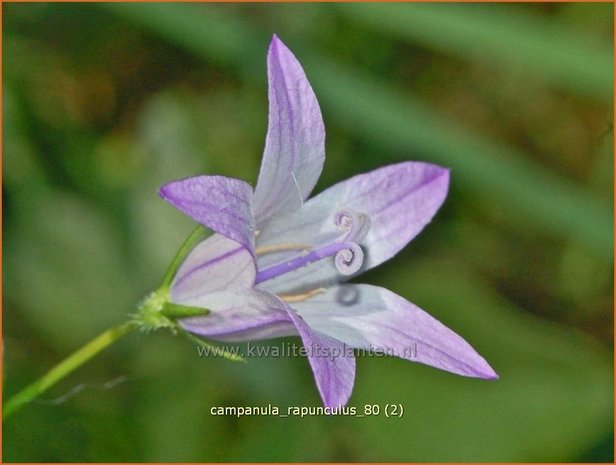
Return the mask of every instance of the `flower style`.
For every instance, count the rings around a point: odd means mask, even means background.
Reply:
[[[218,176],[199,176],[168,183],[160,189],[160,195],[171,204],[215,233],[192,250],[178,270],[171,285],[170,301],[177,304],[210,309],[210,315],[180,319],[179,324],[186,331],[215,340],[242,341],[297,335],[301,336],[324,406],[337,407],[346,404],[352,392],[355,374],[355,357],[349,348],[386,349],[395,355],[464,376],[493,379],[498,377],[488,364],[466,341],[415,305],[384,288],[362,284],[346,284],[348,279],[391,258],[419,233],[435,214],[448,194],[449,171],[436,165],[418,162],[406,162],[388,166],[350,178],[307,200],[323,168],[325,131],[318,103],[299,61],[275,35],[268,50],[269,106],[269,124],[262,164],[255,191],[244,181]]]

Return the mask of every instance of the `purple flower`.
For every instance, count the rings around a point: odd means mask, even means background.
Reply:
[[[210,309],[210,315],[182,319],[179,323],[186,331],[219,341],[242,341],[297,335],[301,337],[324,404],[333,407],[346,404],[352,391],[355,374],[355,357],[349,348],[379,350],[464,376],[492,379],[498,377],[485,360],[463,339],[418,307],[386,289],[370,285],[346,283],[348,279],[391,258],[419,233],[435,214],[447,195],[450,171],[435,165],[418,162],[406,162],[388,166],[348,179],[307,200],[322,170],[324,159],[324,126],[316,98],[299,62],[280,40],[274,35],[268,51],[269,98],[269,125],[261,169],[255,191],[244,181],[218,176],[200,176],[168,183],[160,189],[160,195],[174,206],[216,233],[192,250],[179,269],[171,286],[170,299],[173,303]]]

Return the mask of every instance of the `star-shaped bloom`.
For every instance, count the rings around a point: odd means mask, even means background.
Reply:
[[[325,406],[336,407],[346,404],[352,392],[355,374],[355,358],[350,348],[382,351],[464,376],[492,379],[498,377],[485,360],[463,339],[417,306],[388,290],[377,286],[346,283],[349,279],[393,257],[430,222],[448,194],[449,170],[429,163],[407,162],[386,166],[339,183],[312,198],[308,198],[323,168],[325,131],[318,102],[299,62],[283,43],[274,35],[268,51],[269,105],[269,124],[262,164],[254,193],[249,184],[240,180],[218,176],[199,176],[169,183],[160,189],[160,195],[174,206],[215,233],[192,250],[179,269],[171,285],[170,298],[172,303],[209,309],[211,314],[179,320],[183,330],[214,340],[243,341],[300,335]]]

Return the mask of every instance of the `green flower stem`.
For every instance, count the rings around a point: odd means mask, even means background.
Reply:
[[[60,380],[82,365],[100,352],[137,327],[134,322],[128,322],[121,325],[108,329],[69,356],[49,371],[39,379],[22,390],[9,399],[5,404],[3,408],[3,420],[44,392]]]
[[[133,320],[105,331],[62,361],[39,379],[16,394],[5,403],[2,410],[3,420],[7,418],[14,412],[38,396],[103,350],[126,334],[137,328],[152,330],[162,328],[176,329],[174,319],[191,316],[201,316],[210,313],[207,309],[179,305],[168,302],[169,288],[176,273],[186,256],[205,235],[205,230],[204,226],[198,226],[183,243],[170,265],[164,277],[162,286],[154,292],[139,306],[137,314],[133,316]]]

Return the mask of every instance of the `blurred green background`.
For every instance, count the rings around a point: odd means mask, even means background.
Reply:
[[[423,307],[470,342],[502,376],[497,383],[468,379],[397,359],[359,358],[356,385],[350,405],[400,403],[406,412],[403,418],[291,418],[210,416],[211,406],[321,405],[306,359],[252,359],[246,364],[200,357],[189,340],[166,333],[130,335],[5,422],[3,430],[3,461],[613,461],[613,5],[609,4],[175,4],[41,4],[3,4],[3,275],[4,395],[5,399],[101,331],[124,320],[135,304],[157,285],[182,240],[192,231],[191,221],[159,199],[155,190],[165,181],[198,174],[221,174],[256,182],[267,124],[266,51],[272,33],[277,33],[300,59],[320,101],[327,130],[327,160],[316,192],[349,176],[401,160],[425,160],[452,167],[452,189],[445,205],[425,232],[394,259],[359,280],[385,286]]]

